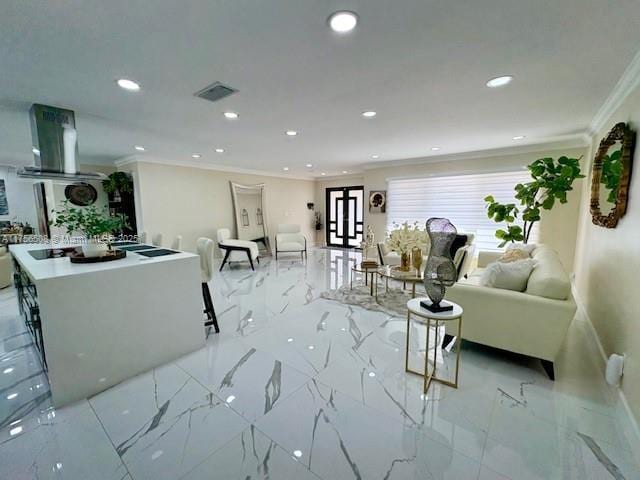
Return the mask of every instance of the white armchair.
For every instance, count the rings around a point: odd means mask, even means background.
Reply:
[[[300,232],[301,230],[300,225],[292,224],[280,224],[278,227],[278,232],[276,235],[276,240],[275,251],[276,261],[278,258],[278,253],[292,253],[290,252],[300,253],[303,260],[307,255],[307,245],[306,238]]]
[[[225,228],[217,229],[217,234],[218,246],[225,254],[220,270],[221,271],[227,262],[240,262],[249,260],[252,270],[255,270],[253,262],[255,259],[259,264],[259,251],[257,243],[252,241],[233,239],[231,239],[231,234],[229,229]]]

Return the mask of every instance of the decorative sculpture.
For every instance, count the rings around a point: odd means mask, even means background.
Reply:
[[[426,291],[431,303],[420,301],[422,307],[434,313],[453,310],[451,305],[440,305],[445,295],[446,288],[451,286],[456,282],[457,272],[450,253],[451,246],[456,237],[457,231],[455,227],[447,218],[430,218],[426,223],[426,229],[430,239],[430,249],[424,273],[424,283]]]
[[[375,236],[371,226],[368,224],[366,234],[364,239],[361,244],[361,248],[363,249],[363,261],[367,261],[369,257],[368,254],[369,250],[374,247]]]

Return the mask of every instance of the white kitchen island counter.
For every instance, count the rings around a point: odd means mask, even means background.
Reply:
[[[88,264],[73,264],[67,257],[38,260],[29,251],[53,248],[45,244],[10,245],[10,251],[22,273],[34,285],[41,320],[43,341],[53,402],[58,407],[71,402],[89,397],[126,379],[173,360],[204,346],[205,341],[199,257],[186,252],[150,258],[129,251],[124,259],[108,262]]]

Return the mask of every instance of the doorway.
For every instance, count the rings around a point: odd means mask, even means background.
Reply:
[[[360,247],[363,237],[364,193],[364,186],[349,186],[345,187],[326,188],[326,242],[327,246],[331,246],[349,248]]]

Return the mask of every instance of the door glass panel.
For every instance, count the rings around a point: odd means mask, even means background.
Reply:
[[[341,197],[337,201],[337,212],[336,216],[337,224],[337,236],[341,238],[344,234],[343,229],[343,221],[344,213],[343,209],[344,205],[344,201]]]
[[[363,222],[363,197],[364,193],[363,190],[356,190],[351,192],[352,195],[355,196],[356,200],[356,220],[359,222]]]
[[[356,201],[355,197],[349,197],[349,204],[348,227],[348,234],[350,238],[355,238],[356,216]]]

